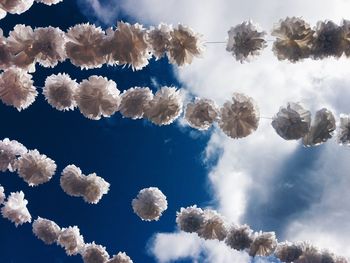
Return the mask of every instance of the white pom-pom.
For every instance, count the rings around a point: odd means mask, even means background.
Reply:
[[[311,122],[311,115],[310,111],[304,109],[300,104],[296,103],[288,103],[286,107],[281,107],[279,111],[271,123],[278,135],[287,140],[296,140],[301,138],[307,134],[309,130]]]
[[[169,48],[171,36],[170,33],[173,29],[172,30],[172,26],[165,24],[161,23],[158,27],[151,27],[147,34],[148,37],[147,40],[150,45],[152,54],[158,59],[162,58],[166,53]]]
[[[33,222],[32,227],[33,232],[38,239],[42,240],[45,244],[50,245],[57,242],[59,236],[61,231],[61,228],[53,221],[39,217]]]
[[[299,245],[288,242],[284,242],[278,244],[274,253],[277,258],[282,262],[289,263],[295,262],[302,254],[303,252],[301,246]]]
[[[12,61],[11,53],[9,47],[7,43],[7,38],[3,36],[3,32],[1,28],[0,30],[0,69],[4,70],[10,67],[12,62],[11,59]],[[1,10],[3,11],[1,8],[0,10],[0,20],[1,18]],[[6,12],[5,13],[6,15]]]
[[[250,21],[246,21],[236,26],[231,28],[228,32],[228,39],[226,49],[227,51],[232,53],[236,60],[241,62],[248,61],[252,57],[256,56],[260,54],[262,49],[263,49],[267,46],[264,37],[267,33],[263,31],[259,31],[258,26],[254,24]]]
[[[155,124],[160,125],[166,125],[170,124],[179,117],[182,111],[183,104],[181,95],[179,90],[173,87],[163,87],[157,91],[153,98],[150,102],[145,112],[145,117],[146,117]]]
[[[0,20],[5,18],[7,14],[8,13],[4,10],[0,8]]]
[[[243,225],[239,226],[232,226],[229,230],[227,236],[225,240],[225,243],[230,247],[237,250],[244,250],[250,248],[251,245],[253,241],[253,232],[248,225]]]
[[[261,232],[257,233],[256,233],[252,243],[250,247],[249,254],[249,255],[254,256],[267,256],[271,255],[274,251],[277,245],[277,240],[274,232]]]
[[[119,108],[120,113],[125,117],[131,118],[134,119],[139,119],[143,117],[145,110],[153,98],[153,95],[150,89],[148,88],[134,87],[136,88],[131,88],[125,91],[121,94],[121,100]]]
[[[257,106],[255,102],[252,98],[240,93],[234,93],[231,101],[226,101],[220,111],[220,118],[219,123],[220,127],[225,134],[233,138],[241,138],[245,137],[249,135],[257,129],[259,122],[259,111]]]
[[[113,256],[114,257],[106,262],[107,263],[133,263],[133,262],[129,256],[124,252],[119,252],[118,254]]]
[[[5,140],[0,141],[0,171],[4,172],[8,169],[9,171],[13,172],[15,168],[14,165],[17,157],[26,153],[27,151],[26,147],[24,146],[20,143],[14,140],[11,140],[11,141],[7,138],[3,139]]]
[[[34,0],[2,0],[0,3],[0,8],[12,14],[21,14],[28,10],[33,4]]]
[[[181,66],[192,63],[194,57],[200,57],[204,51],[203,42],[200,35],[195,33],[192,29],[186,26],[179,24],[177,28],[175,28],[170,32],[171,38],[169,45],[169,49],[167,55],[171,63]]]
[[[350,117],[349,115],[341,114],[340,117],[340,124],[338,128],[337,139],[339,144],[342,145],[350,145]]]
[[[55,173],[57,166],[54,161],[43,154],[41,154],[36,150],[31,150],[21,156],[15,163],[15,167],[17,171],[19,176],[26,182],[27,182],[29,186],[36,186],[48,182],[52,177]]]
[[[24,71],[20,69],[16,68],[10,68],[0,75],[0,98],[3,103],[9,106],[13,106],[19,111],[28,107],[34,102],[38,93],[33,85],[32,76]]]
[[[96,245],[93,241],[93,243],[86,244],[82,252],[82,256],[83,260],[84,263],[106,263],[109,258],[109,255],[104,247],[100,245]]]
[[[205,99],[196,99],[194,102],[187,104],[185,113],[185,117],[190,126],[199,130],[206,130],[210,128],[214,121],[216,121],[219,115],[219,110],[215,103],[211,100]]]
[[[167,202],[166,197],[158,188],[154,187],[149,187],[151,188],[146,188],[141,190],[138,194],[136,198],[132,200],[132,206],[134,211],[142,220],[149,221],[153,220],[158,221],[162,214],[167,208]]]
[[[81,235],[80,234],[79,228],[76,226],[72,226],[74,227],[63,228],[58,238],[57,243],[62,247],[65,249],[67,255],[71,256],[72,255],[76,255],[79,253],[81,253],[84,248],[85,243],[84,242],[83,236]]]
[[[52,75],[48,77],[45,82],[45,86],[43,90],[43,94],[50,105],[54,108],[61,111],[69,110],[73,110],[76,106],[75,95],[78,89],[78,85],[76,81],[71,79],[69,75],[65,74],[60,74],[56,75]]]
[[[105,117],[109,117],[115,113],[118,110],[120,102],[119,91],[116,86],[115,82],[106,78],[94,75],[90,76],[88,80],[84,80],[80,83],[79,88],[75,96],[77,104],[82,114],[89,119],[98,120],[103,116]]]
[[[302,245],[301,243],[302,249],[302,254],[298,259],[293,262],[295,263],[322,263],[322,256],[318,249],[314,247],[307,243],[303,243]]]
[[[0,185],[0,204],[3,204],[6,198],[5,192],[3,191],[5,191],[3,186]]]
[[[204,222],[204,213],[202,209],[197,207],[196,205],[185,208],[181,208],[179,213],[178,211],[177,213],[176,222],[180,230],[190,233],[194,232],[198,232],[201,228]]]
[[[3,217],[8,219],[12,222],[15,223],[16,227],[23,224],[24,223],[31,222],[31,216],[26,206],[29,202],[24,198],[24,194],[21,190],[20,192],[16,192],[12,193],[8,197],[6,202],[4,202],[4,206],[2,207],[1,212]]]
[[[59,3],[63,1],[64,0],[35,0],[36,2],[51,6],[52,5],[58,4]]]
[[[96,204],[98,203],[104,194],[108,193],[110,184],[106,182],[103,178],[99,177],[94,173],[87,176],[83,175],[80,169],[74,165],[68,165],[63,171],[60,180],[60,184],[65,193],[71,196],[79,197],[83,197],[84,200],[89,203]]]
[[[222,216],[215,211],[210,209],[206,209],[205,211],[204,209],[204,221],[199,230],[198,233],[199,236],[205,239],[216,239],[221,241],[224,240],[227,234],[227,230],[225,221]]]

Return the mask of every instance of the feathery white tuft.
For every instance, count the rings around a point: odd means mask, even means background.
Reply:
[[[350,145],[350,117],[349,115],[341,114],[340,117],[340,123],[338,128],[337,137],[338,143],[342,145]]]
[[[51,6],[52,5],[58,4],[59,3],[63,1],[64,0],[35,0],[36,2]]]
[[[224,240],[227,234],[227,230],[225,221],[223,217],[215,211],[210,209],[206,209],[205,211],[204,209],[204,221],[201,227],[198,231],[198,235],[203,238],[211,240],[214,239],[221,241]]]
[[[113,256],[113,258],[112,258],[105,263],[133,263],[133,262],[129,256],[124,252],[119,252],[118,254]]]
[[[0,8],[12,14],[21,14],[28,10],[33,4],[34,0],[2,0],[0,3]]]
[[[196,205],[185,208],[181,208],[179,213],[178,211],[176,217],[176,222],[180,230],[190,233],[199,231],[203,225],[205,219],[204,216],[204,212],[201,208],[197,208],[197,206]]]
[[[12,62],[11,52],[7,43],[8,42],[6,37],[4,37],[2,28],[1,30],[0,28],[0,69],[4,70],[10,67]],[[1,16],[1,8],[0,10],[0,18]]]
[[[32,226],[32,230],[36,237],[44,242],[45,244],[50,245],[57,242],[59,236],[61,231],[61,228],[53,221],[39,217],[33,222]]]
[[[4,187],[0,185],[0,205],[3,204],[6,198],[5,191]]]
[[[106,263],[109,258],[109,255],[104,247],[100,245],[96,245],[94,242],[92,243],[85,244],[85,246],[82,252],[82,256],[83,260],[84,263]]]
[[[260,231],[259,233],[255,233],[255,235],[249,251],[249,255],[254,256],[268,256],[272,254],[274,252],[277,245],[277,241],[276,236],[274,232],[262,232]]]
[[[65,249],[67,255],[71,256],[72,255],[76,255],[79,253],[81,253],[84,248],[85,243],[84,242],[83,236],[81,235],[80,234],[79,228],[76,226],[72,226],[74,227],[63,228],[59,236],[57,241],[58,245],[59,245]]]
[[[299,245],[288,242],[284,242],[278,244],[274,253],[274,254],[281,262],[290,263],[294,262],[301,256],[303,252],[301,246]]]
[[[322,263],[322,256],[319,250],[311,245],[307,243],[303,243],[302,245],[301,243],[302,250],[302,254],[298,259],[293,262],[295,263]]]
[[[131,118],[134,119],[139,119],[143,117],[145,110],[153,98],[153,94],[149,88],[141,87],[135,87],[124,91],[121,95],[121,100],[119,108],[120,113],[125,117]]]
[[[148,30],[147,35],[147,40],[150,45],[151,51],[157,60],[158,59],[162,58],[166,53],[169,48],[171,36],[170,32],[172,32],[172,26],[165,24],[161,23],[156,27],[152,27]]]
[[[26,206],[27,206],[28,202],[24,197],[24,194],[21,190],[20,192],[16,192],[10,193],[10,196],[8,196],[7,201],[4,202],[4,206],[2,207],[1,212],[3,217],[6,218],[12,222],[15,223],[16,227],[23,224],[24,223],[31,222],[31,216]]]
[[[1,141],[0,142],[0,171],[4,172],[8,169],[12,173],[15,169],[14,165],[16,160],[18,156],[25,154],[27,151],[26,147],[20,143],[14,140],[11,140],[11,141],[7,138],[6,138]]]
[[[248,225],[235,226],[234,224],[228,231],[225,241],[226,244],[230,247],[237,250],[242,250],[249,249],[253,241],[253,232]]]
[[[219,110],[217,106],[214,101],[207,99],[197,99],[193,102],[187,104],[185,113],[185,117],[190,126],[199,130],[205,130],[209,129],[212,125],[218,118],[219,114]]]

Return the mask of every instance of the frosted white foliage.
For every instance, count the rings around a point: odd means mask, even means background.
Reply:
[[[228,39],[226,49],[229,53],[230,51],[237,61],[243,62],[248,60],[252,57],[256,56],[260,54],[262,49],[263,49],[267,46],[264,37],[267,33],[263,31],[259,31],[258,26],[254,24],[250,21],[246,21],[236,26],[231,28],[228,32]]]
[[[300,104],[296,103],[288,103],[286,107],[281,107],[279,111],[274,118],[272,122],[272,125],[278,135],[287,140],[296,140],[301,138],[307,134],[310,128],[311,122],[311,115],[310,111],[304,109]]]
[[[34,0],[1,0],[0,3],[0,8],[12,14],[19,14],[23,13],[29,9],[33,4]]]
[[[295,261],[296,260],[301,256],[303,252],[301,246],[299,245],[288,242],[282,242],[284,243],[279,243],[276,248],[274,255],[282,262],[290,263]]]
[[[113,256],[113,258],[112,258],[105,263],[133,263],[133,262],[129,256],[124,252],[119,252],[118,254]]]
[[[139,119],[143,117],[145,110],[153,98],[153,94],[149,88],[139,87],[135,87],[124,91],[121,95],[121,100],[119,108],[120,113],[125,117],[131,118],[134,119]]]
[[[104,194],[108,193],[110,184],[108,183],[102,178],[98,176],[94,173],[87,176],[83,175],[80,169],[74,165],[68,165],[63,171],[60,180],[60,184],[65,193],[71,196],[79,197],[83,197],[84,200],[89,203],[96,204],[98,203]]]
[[[50,245],[57,242],[59,236],[61,231],[61,228],[53,221],[39,217],[33,222],[32,227],[33,232],[38,239],[42,240],[45,244]]]
[[[196,205],[185,208],[181,208],[179,213],[178,211],[177,213],[176,222],[180,230],[190,233],[199,231],[203,225],[205,219],[204,215],[204,211],[200,208],[199,207],[198,209]]]
[[[215,211],[210,209],[206,209],[205,211],[204,209],[204,221],[201,227],[198,231],[198,235],[201,237],[205,239],[215,239],[220,241],[224,240],[227,234],[227,230],[225,221],[223,217]]]
[[[186,26],[179,24],[177,28],[174,28],[171,32],[170,30],[171,37],[168,50],[167,55],[171,63],[181,66],[192,63],[194,57],[200,57],[204,51],[203,42],[200,35],[196,33],[190,28]]]
[[[153,98],[150,102],[145,112],[145,116],[152,122],[157,125],[169,125],[179,117],[182,111],[183,105],[182,98],[179,90],[173,87],[163,87],[157,91]]]
[[[72,226],[74,227],[63,228],[58,238],[57,243],[62,247],[65,249],[67,255],[71,256],[72,255],[76,255],[79,253],[81,253],[84,248],[85,243],[82,235],[80,235],[80,231],[78,227],[76,226]]]
[[[150,187],[140,190],[140,191],[135,199],[132,200],[132,206],[134,211],[142,220],[149,221],[154,221],[152,220],[158,221],[162,214],[167,208],[167,202],[166,197],[158,188],[154,187]]]
[[[219,110],[217,106],[214,101],[207,99],[196,99],[194,102],[187,104],[185,113],[185,117],[190,126],[199,130],[205,130],[209,129],[214,122],[218,119],[219,114]]]
[[[96,245],[93,241],[93,243],[86,244],[82,252],[82,256],[83,260],[84,263],[107,263],[105,262],[109,259],[109,255],[104,247],[100,245]]]
[[[227,135],[233,138],[242,138],[248,136],[258,128],[259,120],[260,117],[258,108],[255,102],[252,98],[240,93],[234,93],[232,97],[232,101],[225,102],[223,106],[220,110],[220,116],[219,125],[223,132]]]
[[[0,185],[0,204],[3,204],[4,200],[5,202],[6,197],[5,192],[3,191],[5,191],[3,186]]]
[[[0,141],[0,171],[4,172],[7,170],[13,172],[15,168],[14,165],[17,157],[26,153],[27,151],[26,147],[20,143],[14,140],[10,140],[6,138]]]
[[[24,194],[21,190],[20,192],[16,192],[10,193],[10,196],[8,196],[7,201],[4,202],[4,206],[2,207],[1,212],[3,217],[6,218],[12,222],[15,223],[16,227],[23,224],[24,223],[31,222],[31,216],[26,206],[27,206],[28,202],[24,197]]]
[[[151,27],[149,31],[147,32],[148,36],[147,40],[150,45],[151,50],[153,55],[158,59],[159,59],[164,56],[169,48],[171,36],[170,32],[173,30],[171,25],[164,24],[162,23],[157,26],[159,27]]]
[[[274,252],[277,245],[277,240],[274,232],[263,232],[259,231],[261,232],[255,234],[253,241],[250,247],[249,254],[249,255],[254,256],[268,256],[270,255]]]
[[[73,110],[76,106],[75,95],[78,89],[78,85],[76,81],[71,79],[69,75],[60,73],[57,75],[52,75],[46,78],[45,85],[43,89],[43,93],[46,99],[51,106],[56,109],[62,111],[69,110]]]
[[[63,1],[64,0],[35,0],[36,2],[51,6],[52,5],[58,4],[59,3]]]
[[[78,106],[82,114],[89,119],[98,120],[103,116],[105,117],[109,117],[115,113],[118,110],[120,102],[119,91],[117,87],[115,82],[106,78],[99,76],[94,75],[90,76],[88,80],[84,80],[80,83],[79,88],[76,94],[75,98]]]
[[[32,76],[24,71],[20,69],[16,68],[9,68],[3,72],[0,76],[0,98],[3,103],[9,106],[13,106],[19,111],[28,107],[34,102],[38,93],[36,89],[33,84]]]
[[[66,35],[67,37],[67,41],[65,46],[67,55],[73,64],[82,68],[83,69],[87,69],[101,67],[105,62],[105,52],[103,49],[103,44],[105,37],[105,32],[101,28],[94,25],[86,24],[77,24],[69,29]]]
[[[15,163],[15,167],[19,176],[26,182],[31,186],[36,186],[48,182],[52,177],[55,173],[57,166],[54,161],[43,154],[41,154],[36,150],[29,150],[28,152],[20,156],[20,157]]]
[[[249,249],[253,241],[253,232],[248,225],[235,226],[234,224],[229,230],[226,237],[225,242],[228,246],[234,249],[239,250]]]
[[[0,29],[0,69],[7,69],[11,64],[11,55],[10,50],[7,44],[7,39],[8,38],[4,37],[2,29]],[[0,20],[1,18],[1,8],[0,10]]]
[[[339,144],[344,145],[350,145],[350,117],[349,115],[341,114],[340,117],[340,122],[337,133],[337,139]]]

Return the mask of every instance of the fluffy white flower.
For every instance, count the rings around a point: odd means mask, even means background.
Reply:
[[[150,45],[151,51],[154,56],[158,59],[162,58],[165,55],[169,48],[171,36],[170,32],[173,30],[171,25],[169,25],[161,23],[158,27],[152,27],[148,30],[147,35],[148,36],[147,40]]]
[[[43,93],[46,99],[51,106],[56,109],[62,111],[69,110],[73,110],[76,106],[75,95],[78,89],[78,85],[76,81],[71,79],[69,75],[65,74],[59,74],[57,75],[52,75],[46,78],[45,85],[43,89]]]
[[[301,246],[299,245],[288,242],[284,242],[278,244],[274,253],[275,256],[282,262],[289,263],[294,262],[301,256],[303,252]]]
[[[26,147],[24,146],[20,143],[14,140],[11,140],[11,141],[7,138],[3,139],[5,140],[0,141],[0,171],[5,172],[7,169],[12,172],[14,171],[14,165],[17,157],[26,153],[27,151]]]
[[[46,219],[38,217],[33,223],[32,226],[32,230],[36,237],[41,240],[46,244],[49,245],[57,242],[59,236],[61,231],[61,228],[53,221]]]
[[[44,5],[49,5],[49,6],[57,4],[63,1],[64,0],[35,0],[36,2],[46,4]]]
[[[322,263],[322,256],[318,249],[314,247],[309,244],[305,243],[303,243],[302,246],[302,254],[298,259],[293,262],[296,263]]]
[[[271,123],[278,135],[287,140],[296,140],[301,138],[307,134],[309,130],[311,122],[311,115],[310,111],[304,109],[300,104],[296,103],[288,103],[286,107],[281,107],[279,111]]]
[[[160,125],[166,125],[170,124],[179,117],[182,111],[183,104],[181,95],[179,90],[173,87],[163,87],[157,91],[153,98],[150,102],[145,112],[145,117],[146,117],[155,124]]]
[[[250,247],[249,254],[249,255],[254,256],[267,256],[271,255],[274,251],[277,245],[277,240],[274,232],[261,232],[257,233],[256,233],[252,243]]]
[[[103,246],[99,245],[96,245],[93,241],[93,243],[86,244],[82,252],[82,256],[83,260],[84,263],[107,263],[105,262],[109,259],[109,255]]]
[[[21,156],[15,163],[15,167],[20,177],[31,186],[36,186],[48,182],[52,177],[55,173],[57,166],[54,161],[43,154],[41,154],[36,150],[31,150]]]
[[[0,185],[0,204],[3,204],[6,198],[6,196],[4,192],[5,191],[3,186]]]
[[[131,88],[125,91],[121,94],[121,100],[119,108],[120,113],[125,117],[131,118],[134,119],[138,119],[143,117],[145,109],[153,98],[153,94],[149,88],[134,87],[136,88]]]
[[[257,129],[259,122],[259,111],[257,106],[255,102],[252,98],[240,93],[234,93],[232,97],[232,101],[225,102],[223,106],[220,110],[220,116],[219,125],[223,132],[227,135],[233,138],[241,138],[245,137],[249,135]]]
[[[100,200],[104,194],[108,193],[110,184],[106,182],[103,178],[99,177],[94,173],[87,176],[83,175],[80,169],[74,165],[68,165],[63,171],[60,180],[60,184],[65,193],[71,196],[79,197],[83,197],[84,200],[89,203],[97,204]]]
[[[203,238],[206,239],[216,239],[221,241],[224,240],[227,234],[227,230],[225,221],[222,216],[215,211],[210,209],[206,209],[205,211],[204,209],[204,221],[201,227],[198,231],[198,235]]]
[[[34,0],[2,0],[0,3],[0,8],[12,14],[19,14],[23,13],[29,9],[33,4]]]
[[[203,224],[205,219],[203,210],[195,205],[185,208],[181,208],[179,213],[178,211],[177,213],[176,222],[180,230],[190,233],[194,232],[198,232],[201,228]]]
[[[178,27],[173,29],[170,33],[171,37],[169,45],[169,49],[167,55],[171,63],[181,66],[192,63],[194,57],[200,57],[204,51],[203,42],[200,35],[196,33],[190,28],[186,26],[179,24]]]
[[[114,257],[106,262],[107,263],[133,263],[133,262],[129,256],[127,256],[127,254],[123,252],[119,252],[118,254],[113,256]]]
[[[151,188],[146,188],[141,190],[138,194],[136,198],[132,200],[132,206],[134,211],[142,220],[149,221],[155,220],[158,221],[162,214],[167,208],[167,202],[166,197],[158,188],[154,187],[149,187]]]
[[[13,106],[19,111],[28,107],[34,102],[38,93],[36,89],[33,85],[33,81],[31,75],[20,69],[16,68],[10,68],[4,71],[0,76],[0,98],[3,103],[9,106]]]
[[[341,114],[340,117],[340,123],[338,127],[337,138],[339,144],[344,145],[350,145],[350,117],[349,115]]]
[[[116,86],[115,82],[106,78],[94,75],[90,76],[88,80],[84,80],[80,83],[79,88],[76,94],[75,98],[78,106],[82,114],[89,119],[98,120],[103,116],[105,117],[109,117],[115,113],[118,110],[120,102],[119,91]]]
[[[215,103],[211,100],[207,99],[196,99],[194,102],[187,104],[185,113],[185,117],[190,126],[199,130],[206,130],[210,128],[214,121],[216,121],[219,115],[219,110]]]
[[[267,33],[263,31],[259,31],[258,26],[254,24],[250,21],[246,21],[236,26],[231,28],[228,32],[228,39],[226,49],[229,53],[230,51],[237,61],[243,62],[248,60],[252,57],[256,56],[260,54],[262,49],[263,49],[267,46],[264,37]]]
[[[76,255],[81,252],[84,248],[85,243],[84,242],[83,236],[81,235],[80,234],[79,228],[76,226],[72,226],[74,227],[63,228],[58,238],[57,242],[60,246],[64,248],[67,254],[67,255],[71,256],[72,255]]]
[[[3,217],[8,219],[12,222],[15,223],[16,227],[23,224],[24,223],[31,222],[31,216],[26,206],[27,206],[28,202],[24,197],[24,194],[21,190],[20,192],[16,192],[12,193],[8,197],[6,202],[4,202],[4,206],[2,207],[1,212]]]
[[[0,69],[4,70],[10,67],[12,62],[11,59],[12,61],[11,53],[9,47],[7,43],[7,38],[4,37],[2,29],[0,29]],[[1,8],[0,10],[1,12]],[[0,15],[1,17],[1,13]]]
[[[226,237],[225,242],[228,246],[234,249],[239,250],[249,249],[253,241],[253,232],[248,225],[242,225],[240,226],[232,226],[229,230]]]

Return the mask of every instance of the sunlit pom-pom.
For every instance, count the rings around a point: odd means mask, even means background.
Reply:
[[[36,186],[48,182],[52,177],[55,173],[57,166],[54,161],[43,154],[41,154],[36,150],[31,150],[21,156],[15,163],[15,167],[19,176],[26,182],[31,186]]]
[[[3,188],[0,184],[0,204],[3,204],[6,198],[4,187]]]
[[[199,231],[203,225],[205,219],[204,216],[204,212],[201,208],[197,208],[197,206],[196,205],[185,208],[181,208],[179,213],[178,211],[177,213],[176,222],[180,230],[190,233]]]
[[[150,102],[145,112],[145,116],[152,122],[157,125],[169,125],[179,117],[182,111],[183,105],[182,98],[179,90],[173,87],[163,87],[157,91],[153,98]]]
[[[103,116],[105,117],[109,117],[115,113],[118,110],[120,102],[119,91],[117,87],[115,82],[106,78],[94,75],[90,76],[88,80],[84,80],[80,83],[79,88],[76,94],[75,98],[78,106],[82,114],[89,119],[98,120]]]
[[[278,244],[274,253],[277,258],[282,262],[289,263],[293,262],[299,258],[302,254],[303,253],[302,250],[301,246],[288,242],[284,242]]]
[[[149,31],[147,32],[148,36],[147,40],[150,45],[151,51],[154,56],[158,59],[162,58],[165,55],[169,48],[171,36],[170,33],[173,29],[172,30],[172,26],[165,24],[161,23],[158,27],[151,27]]]
[[[63,228],[58,238],[57,243],[62,247],[65,249],[67,255],[71,256],[72,255],[76,255],[82,251],[84,247],[84,241],[83,237],[80,233],[79,228],[76,226],[72,226],[74,227]]]
[[[11,63],[11,55],[10,50],[7,43],[7,39],[3,36],[3,32],[0,28],[0,69],[4,70],[10,67]],[[1,12],[1,8],[0,10]]]
[[[204,209],[204,221],[199,230],[198,233],[199,236],[205,239],[213,239],[220,240],[220,241],[224,240],[227,234],[227,230],[225,221],[222,216],[215,211],[210,209],[206,209],[205,211]]]
[[[125,91],[121,94],[121,100],[119,108],[120,113],[125,117],[131,118],[134,119],[138,119],[143,117],[145,110],[150,102],[153,98],[153,94],[149,88],[145,88],[135,87],[136,88],[131,88]]]
[[[68,74],[59,74],[57,75],[52,75],[46,78],[45,85],[43,89],[43,93],[46,99],[51,106],[56,109],[62,111],[69,110],[73,110],[76,106],[75,95],[78,89],[78,85],[76,81],[71,79]]]
[[[240,226],[232,226],[229,230],[226,237],[225,242],[228,246],[234,249],[239,250],[249,249],[253,241],[253,232],[248,225],[242,225]]]
[[[199,130],[206,130],[210,128],[214,121],[216,121],[219,115],[219,110],[215,103],[211,100],[205,99],[196,99],[194,102],[187,104],[185,113],[185,117],[190,126]]]
[[[271,255],[274,251],[277,245],[277,240],[274,232],[258,232],[260,233],[256,233],[252,243],[249,250],[249,255],[254,256],[267,256]]]
[[[317,111],[308,134],[305,135],[303,139],[303,144],[306,146],[316,146],[321,144],[325,142],[329,139],[332,138],[334,130],[336,129],[336,122],[334,116],[330,110],[324,108],[318,111]]]
[[[154,221],[152,220],[158,221],[162,214],[167,208],[167,202],[166,197],[158,188],[154,187],[149,187],[151,188],[146,188],[141,190],[138,194],[136,198],[132,200],[132,206],[134,211],[142,220],[149,221]]]
[[[0,141],[0,171],[4,172],[7,170],[13,172],[15,168],[14,165],[17,157],[26,153],[27,151],[26,147],[20,143],[14,140],[11,140],[11,141],[7,138],[3,139],[5,140]]]
[[[113,256],[114,257],[106,262],[107,263],[133,263],[133,262],[129,256],[127,256],[127,254],[123,252],[119,252],[118,254]]]
[[[223,132],[227,135],[233,138],[242,138],[248,136],[258,128],[259,120],[260,117],[258,108],[255,102],[252,98],[240,93],[234,93],[231,101],[226,101],[220,111],[220,116],[219,125]]]
[[[28,10],[33,4],[34,0],[4,0],[0,2],[0,8],[12,14],[21,14]]]
[[[99,245],[96,245],[94,242],[90,244],[86,244],[82,252],[82,256],[83,260],[84,263],[107,263],[105,262],[109,259],[109,255],[103,246]]]
[[[65,33],[58,28],[53,27],[49,26],[44,28],[36,28],[34,31],[34,35],[33,52],[36,57],[36,61],[38,61],[42,66],[47,67],[54,67],[60,62],[64,61],[66,58],[65,46],[66,40]]]
[[[279,111],[276,115],[271,123],[277,134],[286,140],[296,140],[301,138],[307,134],[309,130],[311,122],[311,115],[310,111],[304,109],[300,104],[296,103],[288,103],[286,107],[281,107]]]
[[[31,222],[31,216],[26,206],[27,206],[28,202],[24,197],[24,193],[21,191],[12,193],[8,196],[7,201],[4,202],[4,206],[2,207],[1,212],[3,217],[6,218],[12,222],[15,223],[16,227],[23,224],[24,223]]]
[[[265,38],[266,32],[259,30],[257,25],[254,24],[250,21],[246,21],[236,26],[231,28],[228,32],[228,39],[226,49],[227,51],[232,53],[236,60],[241,62],[248,61],[252,57],[259,55],[263,49],[267,46]]]
[[[302,254],[298,259],[293,262],[295,263],[322,263],[322,256],[318,249],[310,245],[310,244],[305,243],[303,244],[302,245]]]
[[[83,69],[97,68],[102,66],[105,62],[105,52],[103,49],[103,45],[105,37],[105,32],[101,28],[94,25],[86,24],[78,24],[69,29],[66,35],[67,38],[65,47],[66,51],[68,57],[75,66],[79,66]]]
[[[10,68],[0,75],[0,98],[3,103],[9,106],[13,106],[19,111],[28,107],[34,102],[38,93],[36,89],[33,84],[32,76],[24,71],[20,69],[16,68]]]
[[[349,115],[341,114],[340,117],[340,123],[338,128],[337,137],[338,143],[341,145],[350,145],[350,117]]]
[[[186,26],[179,24],[177,28],[175,28],[170,32],[171,36],[168,50],[167,55],[171,63],[176,65],[181,66],[192,63],[194,57],[200,57],[204,51],[203,42],[201,38],[202,36],[196,33],[190,28]]]
[[[310,25],[300,18],[294,17],[288,18],[281,20],[275,25],[272,31],[272,35],[276,37],[276,39],[273,45],[273,51],[279,60],[288,60],[292,62],[295,62],[305,58],[308,58],[310,55],[313,38],[314,31],[311,29]]]
[[[44,242],[45,244],[50,245],[57,242],[61,229],[55,222],[50,220],[38,217],[33,223],[32,226],[32,230],[36,237]]]
[[[57,4],[63,1],[64,0],[35,0],[36,2],[46,4],[44,5],[49,5],[49,6]]]

